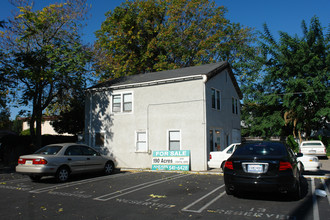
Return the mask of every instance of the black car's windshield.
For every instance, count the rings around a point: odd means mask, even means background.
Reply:
[[[235,153],[233,154],[238,155],[243,155],[241,156],[248,155],[264,156],[271,155],[285,155],[286,153],[286,149],[284,145],[280,143],[249,143],[242,145],[236,149]]]
[[[34,154],[40,154],[51,155],[55,155],[61,150],[62,146],[46,146],[36,151]]]

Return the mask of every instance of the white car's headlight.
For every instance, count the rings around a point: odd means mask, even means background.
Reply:
[[[312,162],[318,162],[318,158],[316,157],[314,157],[309,160]]]

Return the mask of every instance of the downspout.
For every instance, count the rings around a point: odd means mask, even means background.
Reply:
[[[89,117],[89,146],[92,147],[92,142],[91,140],[92,136],[91,132],[92,134],[92,126],[91,128],[92,124],[92,91],[90,91],[90,98],[89,103],[90,101],[89,114],[90,114]]]
[[[204,85],[203,88],[203,116],[204,134],[204,166],[204,170],[206,170],[208,169],[207,160],[207,154],[208,150],[207,143],[207,136],[208,134],[207,129],[207,125],[206,120],[207,122],[206,113],[206,83],[208,79],[207,80],[207,75],[203,75],[203,80],[202,80]]]

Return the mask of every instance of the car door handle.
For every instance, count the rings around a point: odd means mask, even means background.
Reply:
[[[69,158],[67,159],[70,161],[73,159]]]
[[[87,158],[87,160],[90,160],[90,158]]]

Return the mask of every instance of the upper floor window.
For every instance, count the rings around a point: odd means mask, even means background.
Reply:
[[[221,92],[219,90],[213,89],[212,90],[212,108],[214,109],[221,110]]]
[[[234,98],[232,98],[232,113],[234,114],[238,114],[238,99]]]
[[[132,105],[133,107],[132,100],[132,93],[123,93],[121,94],[116,94],[112,95],[112,112],[116,112],[114,113],[121,112],[131,112],[132,110]]]

